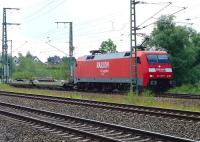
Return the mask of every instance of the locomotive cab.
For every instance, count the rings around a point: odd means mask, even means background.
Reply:
[[[171,63],[170,63],[168,54],[165,52],[158,52],[156,53],[152,53],[146,54],[147,64],[148,64],[147,77],[149,81],[148,84],[150,86],[156,86],[156,88],[161,88],[159,89],[165,88],[169,88],[167,87],[173,86],[173,79],[172,68]]]

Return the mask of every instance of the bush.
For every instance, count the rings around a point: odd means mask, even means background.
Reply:
[[[29,80],[33,78],[34,76],[31,72],[25,71],[23,72],[17,72],[13,73],[12,78],[15,79],[29,79]]]

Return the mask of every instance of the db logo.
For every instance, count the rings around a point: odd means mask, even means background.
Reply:
[[[97,62],[96,67],[97,68],[101,69],[105,69],[109,68],[109,62],[103,61],[105,62]]]

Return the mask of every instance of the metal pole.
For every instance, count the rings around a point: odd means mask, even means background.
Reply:
[[[69,56],[72,57],[73,57],[73,31],[72,22],[69,22],[69,32],[70,30],[69,35],[69,50],[70,48],[69,52]]]
[[[10,47],[11,47],[10,60],[10,65],[9,63],[10,67],[10,78],[12,78],[12,63],[13,65],[12,60],[12,40],[8,40],[11,42]]]
[[[6,10],[19,10],[19,8],[3,8],[3,16],[2,31],[2,78],[3,82],[8,83],[9,73],[10,72],[9,69],[8,56],[8,52],[7,37],[7,25],[21,25],[18,23],[7,23],[6,18]]]
[[[7,43],[7,28],[6,24],[7,26],[6,19],[6,8],[3,8],[3,21],[2,25],[3,25],[2,29],[3,27],[2,32],[2,81],[4,82],[8,82],[4,79],[8,78],[6,77],[7,75],[7,71],[6,64],[7,66],[6,62],[7,48],[8,48]]]
[[[133,90],[133,67],[132,67],[133,65],[133,61],[132,57],[133,59],[132,53],[133,55],[133,47],[134,49],[134,53],[135,57],[134,56],[135,61],[134,65],[135,79],[134,77],[136,89],[136,94],[140,93],[139,92],[138,76],[137,61],[137,46],[136,33],[137,29],[136,22],[136,10],[135,5],[139,3],[134,0],[130,0],[130,92],[134,91]],[[134,43],[134,47],[133,46],[133,41]]]
[[[69,22],[70,26],[69,29],[70,27],[69,38],[69,55],[70,61],[69,59],[70,65],[70,81],[73,82],[73,64],[74,66],[73,59],[73,31],[72,22]]]
[[[133,51],[132,44],[132,0],[130,0],[130,94],[133,90],[133,81],[132,74],[133,76],[132,69],[132,55]]]
[[[54,22],[58,24],[60,23],[64,24],[68,23],[69,25],[69,61],[70,75],[70,82],[73,82],[73,68],[74,64],[73,57],[73,49],[74,51],[73,42],[73,23],[71,22]]]
[[[135,56],[135,78],[136,90],[136,94],[139,94],[139,90],[138,77],[138,69],[137,62],[138,64],[137,57],[137,40],[136,35],[137,31],[136,22],[136,7],[134,6],[134,10],[133,8],[134,12],[134,36],[135,42],[134,42]],[[134,4],[135,6],[136,4],[135,0],[134,1]]]

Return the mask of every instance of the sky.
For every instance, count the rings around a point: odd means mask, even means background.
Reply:
[[[69,50],[69,24],[57,24],[54,22],[73,22],[73,43],[75,48],[74,55],[76,57],[82,56],[88,54],[90,50],[99,49],[101,42],[107,40],[108,38],[112,39],[117,46],[117,51],[126,51],[130,50],[130,35],[129,37],[130,29],[130,0],[54,0],[0,0],[0,9],[2,9],[2,13],[0,15],[0,20],[2,20],[3,8],[20,8],[20,10],[7,10],[7,23],[20,23],[20,26],[12,25],[13,26],[8,25],[7,28],[8,40],[12,40],[13,45],[12,50],[12,55],[17,57],[19,53],[26,55],[27,51],[33,55],[38,57],[41,61],[45,62],[48,57],[56,55],[61,57],[68,56]],[[140,44],[143,38],[141,35],[149,35],[152,31],[155,23],[161,15],[169,15],[173,14],[176,18],[175,22],[179,25],[192,27],[198,32],[200,32],[200,0],[143,0],[142,3],[136,5],[137,25],[142,29],[136,32],[141,33],[137,38],[138,44]],[[10,42],[8,42],[8,52],[11,53]]]

